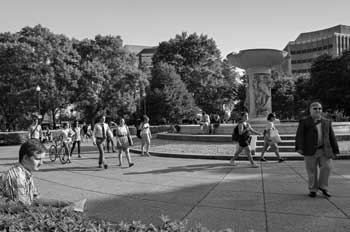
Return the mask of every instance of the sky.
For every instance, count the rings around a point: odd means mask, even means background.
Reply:
[[[166,41],[185,31],[189,34],[194,33],[207,35],[215,40],[223,58],[230,53],[253,48],[264,48],[283,49],[289,41],[295,40],[300,33],[328,28],[339,24],[350,25],[350,0],[295,0],[291,1],[283,0],[97,0],[4,0],[0,0],[0,32],[17,32],[27,25],[32,27],[38,24],[48,28],[54,33],[63,34],[71,38],[82,39],[88,38],[92,39],[97,35],[120,35],[124,44],[156,46],[162,41]]]

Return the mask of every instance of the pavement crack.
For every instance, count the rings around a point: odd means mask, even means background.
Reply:
[[[332,198],[326,198],[328,202],[332,205],[343,214],[346,218],[350,219],[350,215],[349,215],[334,202],[330,199]],[[302,176],[302,174],[294,169],[294,168],[288,165],[287,166],[291,169],[304,180],[305,180],[306,184],[308,182],[306,178]],[[336,175],[338,175],[343,177],[342,175],[335,173],[337,172],[331,171]]]
[[[265,220],[266,232],[270,231],[268,229],[268,220],[267,209],[266,200],[265,193],[264,180],[263,165],[264,164],[261,164],[260,169],[261,174],[262,188],[263,200],[264,204],[264,208]]]
[[[232,168],[231,171],[230,171],[223,176],[220,181],[217,182],[214,186],[210,188],[206,194],[199,200],[195,203],[193,207],[191,207],[191,209],[179,220],[183,221],[188,217],[190,213],[192,213],[195,208],[212,192],[219,184],[223,182],[226,177],[232,172]]]

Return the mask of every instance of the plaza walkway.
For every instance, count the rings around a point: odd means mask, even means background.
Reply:
[[[84,154],[84,158],[79,159],[74,156],[71,164],[61,165],[59,161],[53,162],[46,160],[40,171],[35,173],[36,184],[43,197],[76,201],[87,198],[86,209],[85,213],[89,216],[100,218],[114,222],[140,220],[144,223],[159,223],[161,215],[167,215],[170,219],[183,220],[188,220],[188,226],[193,226],[199,223],[212,230],[231,228],[235,231],[244,231],[255,232],[259,231],[278,232],[287,231],[296,232],[303,231],[346,232],[350,231],[350,160],[336,160],[330,182],[330,190],[332,197],[328,199],[321,196],[312,199],[307,196],[306,175],[303,161],[289,161],[282,163],[273,162],[261,163],[259,168],[250,168],[246,161],[240,161],[238,166],[232,167],[224,160],[192,159],[153,157],[141,157],[137,154],[131,154],[136,166],[126,169],[126,159],[123,167],[117,166],[116,153],[107,153],[107,159],[109,166],[108,170],[97,169],[98,155],[92,151]],[[0,147],[0,171],[4,173],[17,159],[19,146]]]

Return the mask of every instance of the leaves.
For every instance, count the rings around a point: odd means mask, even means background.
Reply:
[[[181,78],[187,89],[193,96],[197,105],[203,110],[210,112],[220,111],[223,103],[231,103],[236,99],[238,83],[236,79],[238,75],[230,67],[227,63],[220,60],[220,53],[214,40],[206,35],[188,34],[184,32],[181,34],[177,35],[172,39],[161,43],[153,57],[153,64],[155,68],[161,63],[165,63],[174,67],[175,71]],[[155,72],[152,72],[152,78],[154,78]]]

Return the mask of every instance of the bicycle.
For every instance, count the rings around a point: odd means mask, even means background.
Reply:
[[[53,144],[50,146],[49,151],[49,158],[53,163],[58,157],[62,164],[66,164],[69,158],[69,152],[67,149],[64,145],[61,137],[55,137],[57,138],[53,138]]]

